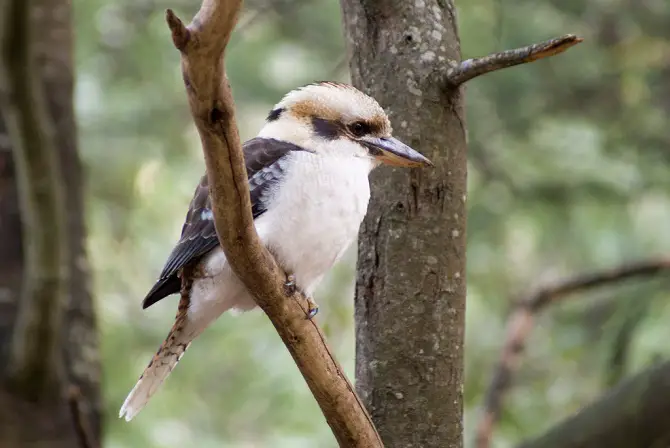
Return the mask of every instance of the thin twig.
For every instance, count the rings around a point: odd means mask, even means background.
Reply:
[[[452,86],[457,86],[478,76],[494,71],[517,65],[532,62],[544,58],[556,55],[583,41],[582,38],[571,34],[570,34],[539,43],[519,48],[496,53],[483,57],[464,60],[454,67],[448,70],[446,77],[446,82]]]
[[[608,270],[566,279],[537,289],[518,300],[508,319],[507,330],[500,358],[495,368],[493,378],[490,384],[485,397],[483,415],[478,424],[476,443],[477,448],[489,448],[493,430],[500,416],[503,398],[510,386],[513,374],[519,367],[526,340],[533,327],[535,316],[547,306],[567,298],[572,294],[603,286],[608,286],[632,278],[653,276],[670,269],[670,259],[661,259],[638,262],[634,264],[624,265]]]
[[[181,52],[182,72],[192,114],[201,139],[207,170],[216,228],[221,245],[232,268],[253,295],[257,303],[269,317],[296,363],[318,403],[340,446],[346,447],[375,448],[383,445],[371,419],[340,366],[325,343],[325,338],[313,320],[306,319],[308,306],[305,297],[300,293],[287,297],[284,285],[287,277],[260,241],[256,232],[251,211],[250,197],[244,159],[235,118],[234,103],[225,74],[223,56],[241,7],[241,0],[203,0],[202,7],[188,28],[168,9],[166,17],[175,45]]]

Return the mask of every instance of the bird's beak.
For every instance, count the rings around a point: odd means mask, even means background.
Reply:
[[[383,163],[390,165],[408,167],[429,166],[433,166],[432,162],[421,154],[397,139],[392,137],[388,138],[380,138],[368,136],[361,138],[361,142],[369,149],[371,154],[378,160]]]

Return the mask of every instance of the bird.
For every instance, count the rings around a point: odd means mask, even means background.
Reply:
[[[261,240],[288,275],[287,285],[293,285],[310,298],[310,317],[319,310],[311,297],[322,278],[341,257],[356,238],[370,199],[369,173],[382,164],[403,167],[433,166],[430,160],[393,136],[389,118],[377,101],[351,85],[323,80],[289,91],[272,109],[258,135],[242,144],[255,228]],[[204,174],[196,188],[183,225],[180,238],[170,254],[158,279],[141,303],[144,310],[171,294],[181,293],[174,323],[166,338],[123,403],[119,416],[129,422],[141,411],[182,357],[192,341],[224,313],[230,310],[247,311],[256,307],[254,299],[231,269],[217,238],[207,178]]]

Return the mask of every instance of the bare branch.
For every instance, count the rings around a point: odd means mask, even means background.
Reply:
[[[518,448],[634,448],[665,447],[670,446],[670,427],[667,423],[667,417],[670,411],[670,362],[665,362],[650,368],[626,380],[596,401],[552,428],[548,432],[534,440],[522,443]]]
[[[308,307],[306,299],[300,292],[287,298],[284,285],[287,277],[260,241],[256,232],[251,211],[250,197],[244,159],[235,119],[234,104],[225,74],[223,55],[241,8],[241,0],[204,0],[200,10],[188,28],[168,9],[166,17],[176,47],[181,51],[182,71],[192,114],[202,142],[211,194],[216,228],[222,248],[232,268],[254,296],[257,303],[269,317],[294,359],[318,403],[340,446],[353,447],[383,447],[382,442],[369,416],[337,361],[327,346],[322,332],[312,320],[306,319]]]
[[[583,41],[583,38],[569,34],[540,43],[492,54],[481,58],[468,59],[459,63],[458,65],[448,70],[446,78],[447,83],[452,86],[457,86],[478,76],[497,70],[535,61],[544,58],[556,55]]]
[[[478,425],[476,444],[477,448],[486,448],[490,446],[493,429],[499,418],[504,396],[511,384],[513,374],[519,367],[526,340],[532,329],[535,317],[542,309],[551,304],[567,298],[572,294],[585,291],[602,286],[607,286],[633,278],[654,276],[662,272],[670,270],[670,259],[660,259],[640,262],[633,264],[620,266],[609,270],[570,278],[537,289],[518,300],[508,320],[506,337],[503,346],[501,355],[485,398],[483,415]]]
[[[54,147],[54,125],[47,112],[46,98],[34,57],[34,28],[30,16],[31,0],[14,0],[4,3],[1,18],[5,21],[0,28],[0,48],[2,52],[0,63],[0,102],[11,140],[16,167],[23,229],[23,245],[25,253],[23,289],[13,334],[9,364],[7,368],[9,381],[20,395],[30,400],[60,398],[61,344],[61,318],[68,279],[67,246],[65,227],[65,205],[59,166]]]

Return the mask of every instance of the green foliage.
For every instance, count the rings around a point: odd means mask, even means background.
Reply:
[[[670,91],[668,87],[670,40],[670,4],[660,0],[636,3],[623,0],[517,2],[457,1],[464,57],[478,56],[572,32],[587,38],[584,44],[558,57],[473,79],[467,90],[470,149],[466,425],[469,441],[504,333],[504,321],[511,298],[541,282],[670,252],[669,135]],[[107,442],[108,447],[328,447],[336,444],[305,384],[266,318],[258,310],[238,317],[225,316],[198,340],[148,407],[130,425],[115,418],[122,401],[171,325],[177,301],[171,297],[143,312],[139,306],[177,237],[191,193],[204,168],[198,140],[189,116],[178,65],[180,61],[164,23],[164,9],[171,6],[189,18],[198,2],[76,0],[78,89],[77,102],[82,154],[87,165],[90,239],[99,314],[103,332]],[[624,287],[604,290],[559,305],[540,317],[529,343],[522,369],[507,400],[495,447],[504,447],[539,432],[586,403],[623,376],[641,370],[660,357],[667,357],[667,282],[631,283]],[[345,55],[337,1],[250,1],[229,49],[227,67],[237,104],[242,136],[254,136],[271,105],[290,89],[318,79],[346,79]],[[330,341],[352,377],[354,350],[352,289],[354,253],[327,278],[317,297]]]

